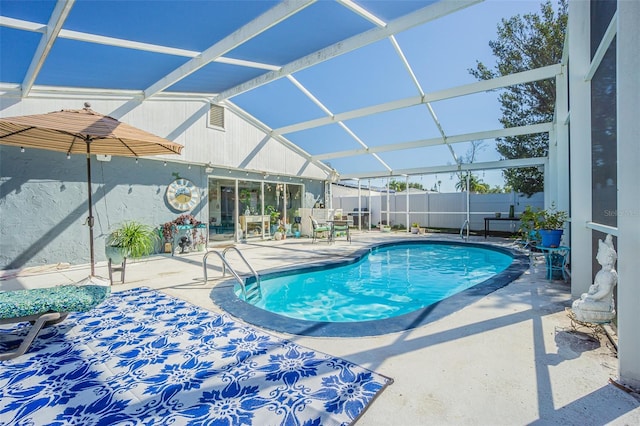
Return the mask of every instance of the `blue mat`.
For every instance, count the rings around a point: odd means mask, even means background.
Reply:
[[[156,291],[142,288],[116,293],[96,308],[86,313],[69,314],[66,321],[42,330],[28,353],[18,358],[0,363],[0,424],[66,425],[71,424],[93,425],[136,424],[155,425],[343,425],[353,423],[374,399],[392,380],[350,362],[306,348]],[[10,345],[16,334],[27,334],[28,324],[17,330],[0,329],[0,347]]]

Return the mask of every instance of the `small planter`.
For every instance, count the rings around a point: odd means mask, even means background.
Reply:
[[[420,232],[420,228],[418,227],[411,227],[411,233],[414,234],[419,234]]]
[[[381,232],[387,233],[391,232],[391,227],[389,226],[383,226],[385,225],[381,226]]]
[[[558,230],[542,229],[538,231],[541,238],[541,245],[545,247],[558,247],[560,244],[561,238],[563,234],[563,229]]]
[[[122,264],[124,260],[125,256],[124,248],[113,246],[106,245],[105,248],[105,256],[110,260],[112,264]]]
[[[205,250],[205,244],[203,243],[200,243],[196,244],[196,249],[199,253],[200,252]]]

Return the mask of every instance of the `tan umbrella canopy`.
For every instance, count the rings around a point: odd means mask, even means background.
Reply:
[[[90,155],[95,154],[136,157],[166,154],[180,154],[183,146],[152,134],[91,110],[89,104],[85,102],[85,108],[78,110],[64,110],[35,115],[0,118],[0,144],[65,152],[69,154],[86,154],[87,162],[87,173],[89,214],[87,220],[89,228],[91,267],[91,275],[94,276],[94,262],[93,231],[94,219],[92,213],[91,168]]]

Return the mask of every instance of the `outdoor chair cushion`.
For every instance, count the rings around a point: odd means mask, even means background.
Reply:
[[[54,287],[0,292],[0,319],[13,319],[51,312],[86,312],[102,302],[109,294],[110,288],[106,286],[90,285],[78,286],[74,284]]]
[[[330,231],[331,229],[329,226],[325,225],[320,226],[315,218],[312,218],[312,220],[313,228],[314,232],[321,232]]]
[[[110,293],[110,287],[95,285],[65,285],[55,287],[10,291],[0,291],[0,324],[31,322],[32,326],[28,333],[15,350],[11,350],[0,353],[0,361],[14,358],[25,353],[42,328],[48,325],[64,320],[69,312],[85,312],[90,310],[106,299]]]

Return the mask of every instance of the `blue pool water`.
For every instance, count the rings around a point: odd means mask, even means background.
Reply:
[[[402,315],[427,307],[485,281],[508,268],[514,259],[509,253],[467,244],[424,244],[405,244],[377,247],[354,263],[290,275],[279,276],[261,280],[262,299],[254,306],[286,317],[310,321],[346,323],[386,319]],[[241,290],[237,285],[235,291],[240,298]]]

